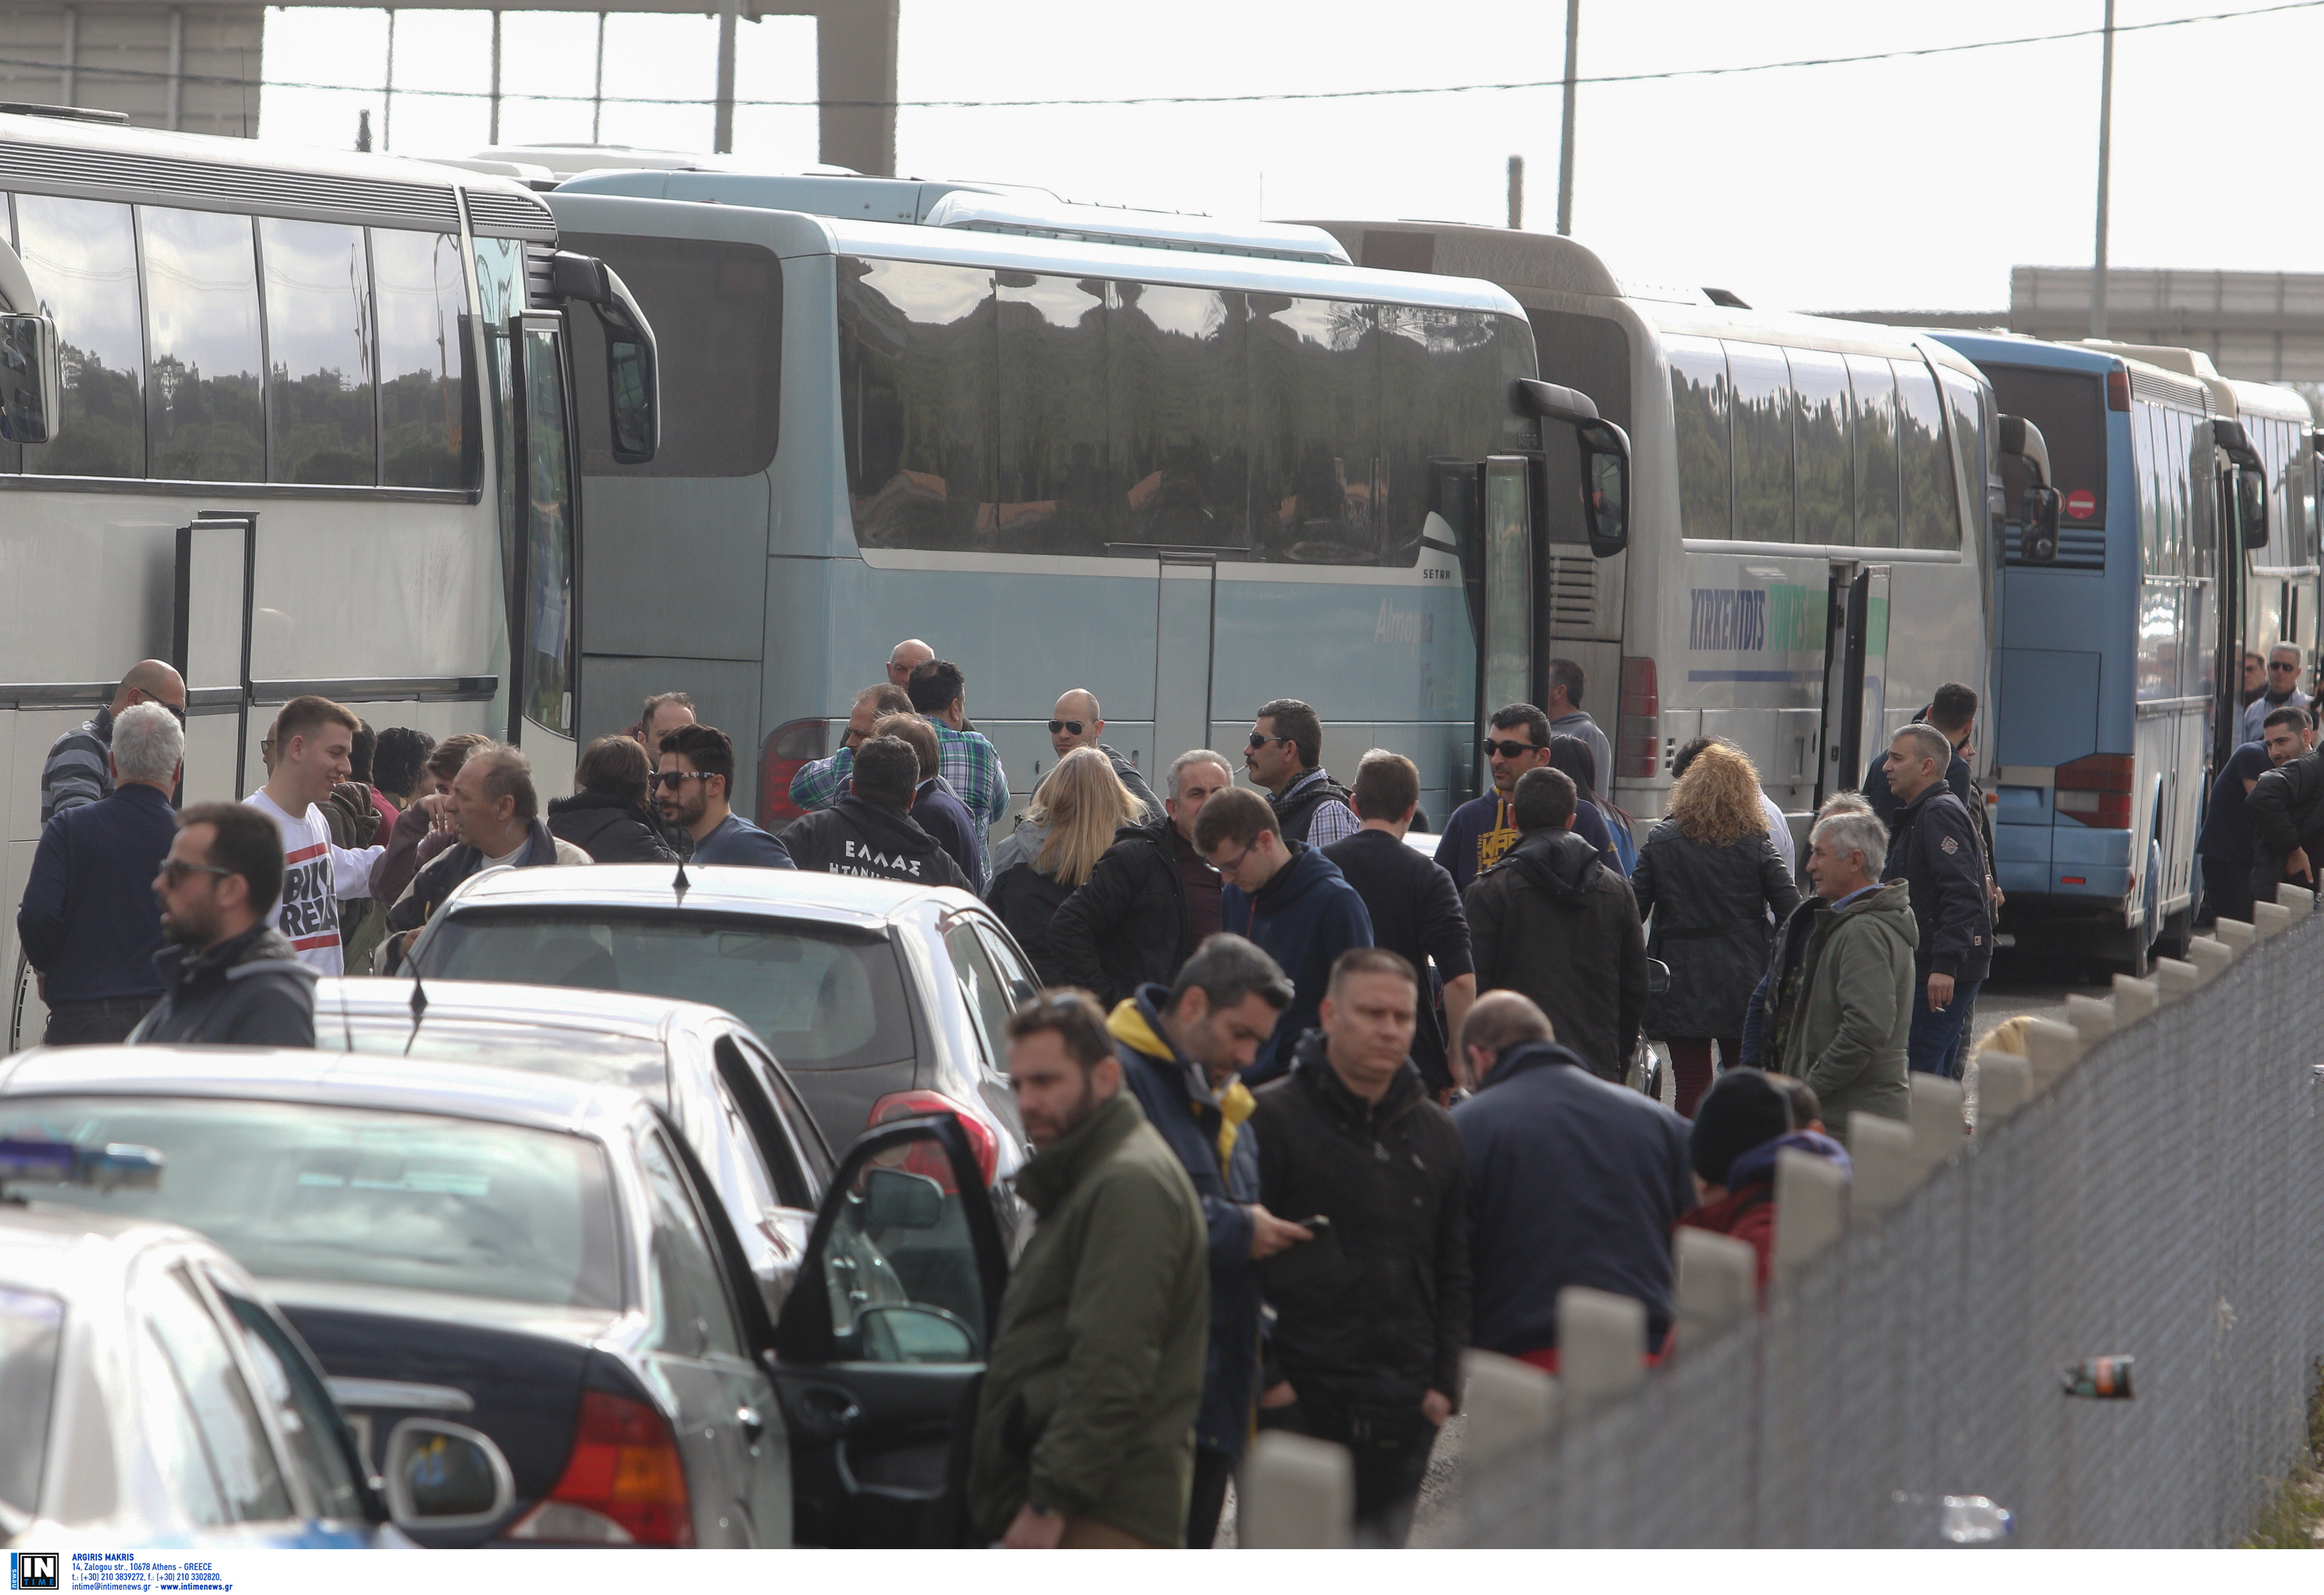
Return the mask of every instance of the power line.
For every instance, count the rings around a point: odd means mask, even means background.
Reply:
[[[945,109],[1054,108],[1307,102],[1516,92],[1564,88],[1562,78],[1472,84],[1311,91],[998,99],[734,99],[733,105],[756,108]],[[1573,81],[1585,86],[1657,82],[1938,57],[2101,37],[2104,28],[2085,28],[2055,32],[1839,56],[1582,77]],[[381,94],[385,86],[332,84],[100,66],[76,62],[75,75],[139,80],[168,80],[238,88],[260,87],[314,92]],[[2116,35],[2324,9],[2324,0],[2281,0],[2271,5],[2115,25]],[[716,104],[711,97],[535,93],[503,90],[500,97],[537,102],[696,107]],[[491,91],[415,88],[398,84],[395,94],[439,98],[488,99]],[[0,57],[0,66],[54,74],[64,69],[60,62]]]

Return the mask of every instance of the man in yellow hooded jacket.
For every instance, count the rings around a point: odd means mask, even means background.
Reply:
[[[1240,1079],[1294,997],[1293,984],[1272,956],[1244,937],[1222,932],[1206,938],[1182,967],[1172,987],[1149,982],[1114,1008],[1108,1023],[1125,1079],[1155,1129],[1182,1162],[1202,1203],[1208,1228],[1211,1297],[1210,1330],[1186,1544],[1206,1549],[1215,1538],[1227,1482],[1252,1430],[1258,1388],[1261,1289],[1258,1261],[1314,1237],[1309,1230],[1272,1214],[1259,1203],[1255,1139],[1245,1125],[1255,1102]]]

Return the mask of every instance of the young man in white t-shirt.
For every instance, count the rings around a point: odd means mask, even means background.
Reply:
[[[282,888],[274,922],[302,960],[323,974],[341,975],[344,964],[339,924],[339,899],[369,897],[371,867],[386,850],[382,846],[349,850],[334,845],[320,807],[339,782],[350,779],[353,741],[360,722],[353,712],[329,699],[309,696],[294,698],[279,714],[272,731],[272,761],[267,782],[244,800],[273,820],[283,839],[285,857]]]

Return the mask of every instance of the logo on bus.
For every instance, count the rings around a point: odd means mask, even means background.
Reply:
[[[1690,648],[1696,650],[1757,650],[1766,649],[1768,593],[1764,589],[1691,588]]]
[[[2089,520],[2095,512],[2096,502],[2094,494],[2089,490],[2073,490],[2064,498],[2063,506],[2067,514],[2076,521]]]

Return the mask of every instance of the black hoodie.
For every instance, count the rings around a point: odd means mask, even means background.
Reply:
[[[1647,997],[1646,947],[1629,883],[1604,866],[1596,849],[1582,836],[1563,828],[1526,833],[1495,867],[1472,882],[1465,898],[1480,992],[1508,989],[1530,997],[1548,1015],[1559,1043],[1586,1061],[1592,1073],[1617,1082],[1623,1080],[1644,1018]]]
[[[778,839],[799,870],[971,890],[969,881],[947,852],[904,811],[851,796],[841,798],[833,807],[807,815],[787,827]]]
[[[641,862],[678,862],[678,853],[662,839],[659,828],[649,822],[647,811],[614,793],[586,789],[549,802],[547,825],[552,835],[581,848],[597,863]]]

